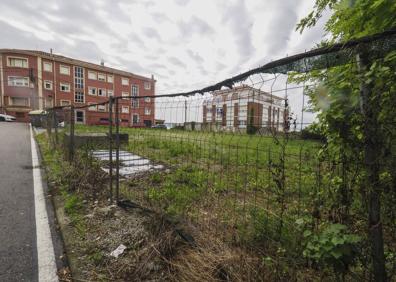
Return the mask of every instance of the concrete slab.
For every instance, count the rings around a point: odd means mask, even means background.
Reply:
[[[129,160],[124,160],[122,161],[122,165],[126,167],[140,166],[145,165],[149,165],[150,163],[151,162],[147,159],[127,159]]]
[[[126,178],[131,177],[136,174],[145,172],[158,170],[163,169],[163,165],[156,165],[152,163],[149,159],[141,157],[141,156],[125,151],[120,151],[119,154],[120,164],[119,173],[121,176]],[[106,150],[97,150],[92,152],[92,156],[100,160],[105,161],[109,161],[109,152]],[[109,173],[109,168],[101,168],[107,173]],[[115,160],[116,154],[114,151],[112,155],[113,157],[113,161]],[[113,173],[115,173],[115,169],[113,169]]]

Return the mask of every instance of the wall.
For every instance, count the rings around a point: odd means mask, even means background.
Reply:
[[[34,109],[41,109],[54,106],[60,106],[62,101],[67,101],[77,106],[108,101],[107,90],[113,90],[114,96],[122,96],[122,92],[128,92],[129,97],[132,95],[131,90],[132,85],[137,85],[139,89],[138,96],[155,96],[155,83],[152,79],[135,76],[115,74],[111,72],[94,69],[84,66],[84,103],[74,103],[74,96],[75,91],[74,84],[74,65],[46,57],[41,60],[41,56],[29,55],[21,51],[21,53],[15,52],[0,53],[2,60],[2,67],[4,79],[3,88],[0,87],[0,92],[4,87],[4,105],[7,113],[16,116],[18,121],[28,122],[29,120],[27,113]],[[139,123],[133,126],[144,126],[144,120],[148,123],[154,124],[155,110],[155,104],[152,98],[148,102],[141,98],[139,98],[139,108],[133,108],[131,104],[131,99],[119,99],[120,107],[128,107],[129,113],[122,113],[120,108],[120,118],[123,120],[122,124],[126,126],[132,126],[132,115],[135,114],[139,115]],[[33,75],[36,79],[35,83],[30,83],[29,87],[12,87],[7,85],[7,77],[11,75],[28,77],[31,67],[33,70]],[[100,119],[104,119],[108,118],[108,106],[105,112],[95,111],[85,109],[85,124],[96,124],[100,123]],[[28,68],[7,67],[7,56],[22,57],[28,59]],[[9,104],[9,97],[24,97],[29,98],[29,106],[23,107],[20,106],[16,107]],[[106,81],[92,80],[88,78],[88,71],[90,70],[106,75]],[[106,97],[89,95],[88,88],[91,87],[106,89]],[[60,74],[60,65],[68,66],[71,70],[69,75]],[[70,84],[70,92],[65,92],[60,90],[61,83],[66,83]],[[44,62],[52,62],[52,71],[44,71]],[[46,90],[43,83],[47,80],[52,82],[52,89]],[[129,80],[128,85],[121,85],[121,78],[126,76]],[[144,89],[144,81],[151,82],[151,89]],[[107,82],[107,75],[113,75],[113,83]],[[145,108],[150,108],[150,114],[145,115]]]

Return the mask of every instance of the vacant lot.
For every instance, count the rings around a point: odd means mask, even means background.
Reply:
[[[229,240],[250,245],[266,238],[276,242],[285,241],[295,244],[296,228],[295,221],[306,214],[309,215],[313,212],[312,195],[314,191],[319,191],[323,182],[328,180],[326,176],[327,171],[334,170],[331,164],[318,158],[320,143],[292,138],[251,135],[232,133],[194,132],[174,130],[140,129],[120,128],[120,133],[129,133],[129,144],[120,146],[122,150],[126,150],[147,158],[163,166],[167,169],[150,173],[140,174],[121,182],[121,192],[122,196],[159,211],[164,211],[169,215],[180,220],[187,220],[202,229],[207,229]],[[92,132],[107,131],[108,127],[93,127],[77,126],[77,132],[92,131]]]
[[[351,278],[364,277],[368,273],[365,266],[370,263],[365,252],[367,243],[365,209],[360,203],[360,189],[355,167],[341,156],[327,154],[319,142],[302,140],[293,135],[263,136],[234,133],[192,132],[179,130],[143,129],[120,128],[120,132],[129,134],[128,143],[121,143],[120,150],[132,152],[131,161],[122,157],[119,161],[137,166],[136,158],[141,157],[159,166],[155,169],[119,179],[120,198],[128,200],[157,215],[165,216],[170,224],[188,232],[181,236],[188,244],[165,250],[166,255],[160,259],[164,267],[169,267],[166,275],[187,281],[243,280],[248,275],[253,280],[311,280],[316,277],[335,279],[348,270]],[[91,154],[96,145],[88,144],[86,148],[77,150],[76,157],[79,162],[73,161],[71,169],[78,173],[93,174],[87,187],[79,177],[68,177],[67,182],[92,202],[101,197],[104,206],[109,196],[109,176],[100,169],[108,166],[110,162],[95,160]],[[75,132],[108,132],[108,127],[78,125]],[[392,230],[385,227],[385,239],[394,243]],[[149,226],[162,224],[152,220]],[[108,149],[108,144],[103,144],[99,149]],[[86,165],[82,167],[78,164],[83,160]],[[62,149],[58,147],[57,152],[61,153]],[[391,243],[389,249],[395,248]]]

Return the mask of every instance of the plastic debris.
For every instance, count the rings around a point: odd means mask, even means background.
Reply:
[[[127,247],[124,245],[122,244],[118,246],[115,250],[110,253],[110,256],[112,256],[116,258],[118,258],[118,256],[122,254]]]

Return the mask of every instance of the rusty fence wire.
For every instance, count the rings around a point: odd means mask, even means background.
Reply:
[[[357,267],[352,261],[342,262],[349,279],[373,280],[373,273],[369,247],[372,242],[367,235],[368,204],[362,193],[361,156],[346,156],[342,150],[332,154],[323,150],[326,140],[321,136],[307,132],[306,128],[316,121],[316,115],[311,112],[308,94],[317,89],[318,84],[309,81],[292,83],[287,69],[291,66],[306,74],[315,69],[329,67],[329,63],[307,56],[308,61],[274,65],[270,71],[264,67],[199,91],[153,96],[119,96],[109,97],[101,103],[81,106],[69,105],[47,109],[46,127],[51,146],[63,146],[66,157],[74,166],[82,156],[86,156],[98,175],[92,180],[95,196],[104,191],[108,201],[123,206],[139,206],[170,217],[175,221],[194,227],[195,232],[207,238],[220,238],[225,242],[248,249],[274,265],[277,271],[287,268],[293,274],[308,266],[317,269],[323,254],[318,252],[322,240],[351,240],[351,245],[339,243],[344,247],[351,247],[350,253],[356,253]],[[392,209],[385,206],[383,212],[384,243],[387,254],[394,254],[387,257],[388,277],[394,277],[396,216]],[[356,64],[355,58],[348,50],[338,49],[334,52],[342,52],[343,64]],[[331,272],[335,279],[340,277],[335,265]],[[78,186],[79,177],[71,180],[71,186]],[[343,237],[355,233],[361,238],[352,243],[355,237]],[[314,60],[315,67],[306,66]]]

